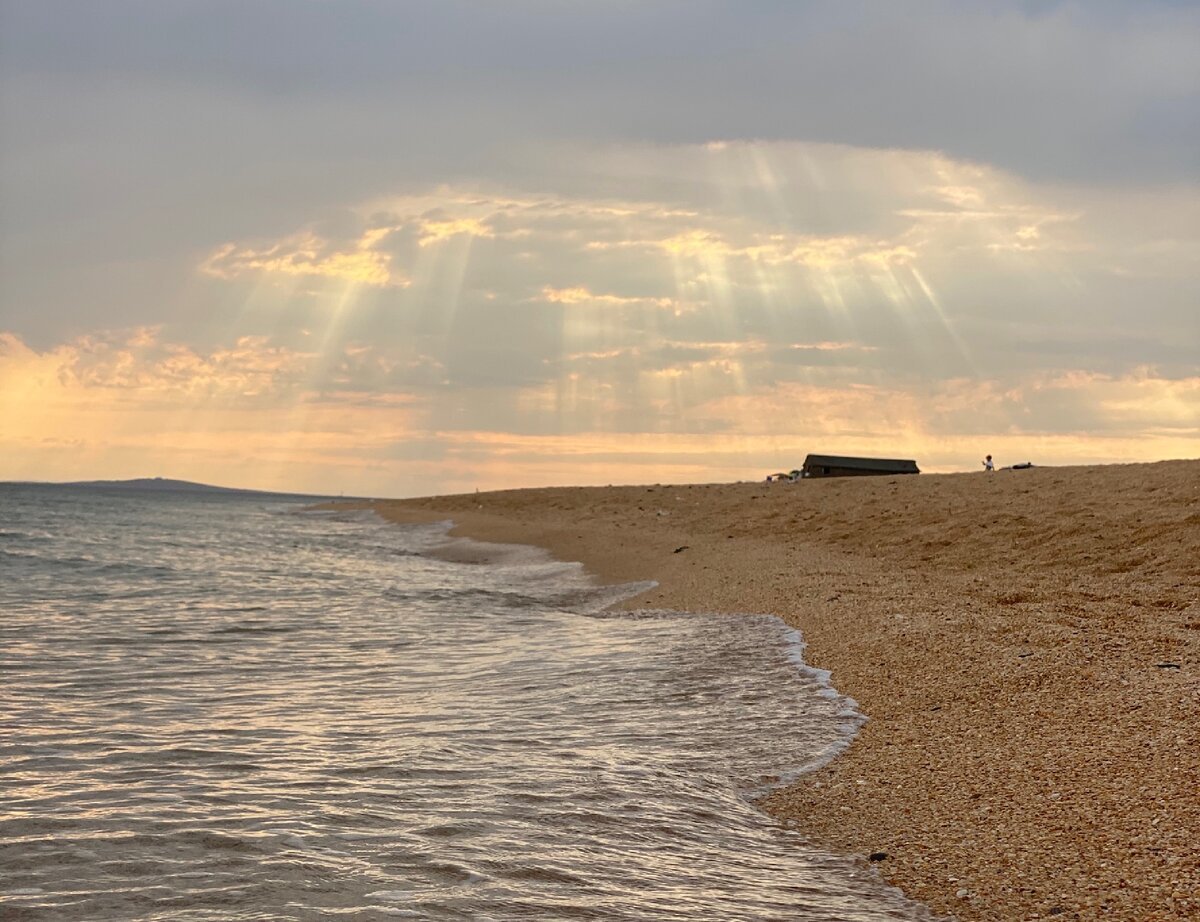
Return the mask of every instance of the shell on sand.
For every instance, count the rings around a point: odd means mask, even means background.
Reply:
[[[685,610],[773,612],[803,631],[811,664],[831,671],[836,688],[856,699],[870,719],[845,756],[765,800],[764,807],[828,849],[854,854],[887,853],[875,864],[889,881],[938,911],[976,920],[1040,918],[1200,919],[1200,460],[1145,464],[744,484],[532,489],[378,503],[380,513],[402,520],[454,519],[461,534],[489,541],[540,544],[562,559],[579,560],[605,580],[657,579],[658,587],[628,603]]]

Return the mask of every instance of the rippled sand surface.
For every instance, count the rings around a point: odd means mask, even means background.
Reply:
[[[447,542],[444,525],[394,526],[354,513],[319,515],[243,500],[127,496],[1,487],[0,671],[5,677],[0,765],[0,914],[6,919],[153,920],[374,918],[467,919],[918,919],[927,915],[860,866],[814,850],[756,810],[748,797],[802,768],[823,763],[843,747],[861,718],[819,675],[798,665],[799,637],[774,618],[691,617],[663,611],[604,614],[606,604],[643,586],[596,589],[577,565],[558,563],[530,550]]]

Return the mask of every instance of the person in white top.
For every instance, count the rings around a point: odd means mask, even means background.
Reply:
[[[992,457],[989,453],[982,462],[986,472],[991,472],[995,470]]]

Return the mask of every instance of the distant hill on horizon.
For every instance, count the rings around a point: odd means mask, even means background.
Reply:
[[[63,482],[39,481],[7,481],[16,484],[80,488],[100,488],[141,492],[163,491],[251,496],[282,496],[321,499],[330,498],[329,494],[314,494],[225,487],[182,480],[159,477],[119,480],[98,480]]]

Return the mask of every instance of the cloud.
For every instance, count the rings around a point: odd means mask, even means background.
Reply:
[[[577,286],[569,288],[555,288],[547,286],[542,289],[542,297],[548,302],[565,305],[592,305],[630,307],[673,308],[676,303],[673,299],[664,297],[646,297],[624,296],[607,293],[594,293],[584,286]]]
[[[228,243],[218,248],[200,265],[200,271],[214,277],[229,280],[250,275],[309,276],[365,285],[404,287],[410,283],[408,279],[392,270],[390,254],[378,249],[394,228],[370,228],[362,232],[358,239],[337,246],[309,231],[304,231],[259,249]]]
[[[367,399],[359,392],[317,393],[301,383],[315,358],[245,337],[205,355],[184,346],[161,341],[152,329],[91,335],[47,350],[35,350],[11,333],[0,333],[0,452],[8,460],[0,477],[43,480],[139,476],[158,474],[226,484],[330,492],[338,484],[366,483],[372,470],[381,471],[386,447],[405,437],[412,413],[402,394]]]
[[[273,488],[396,494],[520,485],[740,479],[795,465],[808,450],[915,456],[926,470],[974,468],[975,455],[986,451],[1005,461],[1052,463],[1141,460],[1194,455],[1200,443],[1200,375],[1168,380],[1149,367],[1118,376],[1076,371],[1006,382],[957,379],[896,386],[855,380],[854,366],[824,370],[812,379],[754,385],[743,372],[746,363],[767,359],[773,350],[764,343],[728,342],[662,346],[633,360],[648,363],[636,374],[605,375],[587,363],[630,360],[628,351],[568,358],[559,378],[510,391],[404,386],[412,364],[375,346],[360,343],[332,363],[246,338],[205,355],[165,341],[154,331],[136,330],[123,334],[95,335],[40,352],[9,333],[0,335],[0,450],[9,461],[4,476],[46,479],[153,474]],[[857,356],[857,343],[815,343],[795,346],[810,355]],[[301,386],[300,377],[328,374],[326,387]],[[520,426],[505,422],[515,406],[524,419]]]
[[[965,164],[1032,184],[1156,197],[1180,187],[1192,194],[1197,173],[1200,15],[1195,5],[1167,1],[996,4],[984,0],[812,3],[706,3],[701,14],[677,3],[567,4],[550,16],[535,4],[438,2],[259,2],[70,4],[6,3],[0,39],[1,255],[3,325],[45,345],[81,330],[178,321],[207,310],[179,269],[230,240],[238,247],[212,268],[278,283],[403,285],[390,241],[361,252],[345,239],[331,255],[316,241],[295,241],[276,254],[268,246],[353,204],[442,186],[612,202],[657,200],[696,213],[780,210],[796,233],[864,235],[867,241],[895,239],[878,215],[867,199],[881,186],[942,189],[900,207],[958,210],[957,222],[987,223],[989,209]],[[829,157],[779,157],[791,144],[864,151],[857,168],[827,169]],[[942,179],[920,165],[926,151],[940,151],[956,167]],[[1038,247],[1062,246],[1060,229],[1039,227]],[[1126,225],[1159,236],[1154,218]],[[696,198],[686,188],[703,180],[710,194]],[[1113,271],[1134,278],[1123,252]],[[503,214],[482,226],[504,234]],[[732,246],[754,246],[731,233],[721,238]],[[909,177],[902,151],[916,152]],[[1014,253],[1030,242],[1009,236]]]
[[[569,138],[612,142],[699,143],[723,138],[828,141],[871,147],[935,148],[1043,178],[1156,176],[1177,179],[1194,174],[1198,135],[1194,116],[1200,73],[1194,54],[1200,22],[1194,5],[1171,2],[1019,3],[1000,6],[980,0],[927,0],[901,7],[883,0],[848,0],[839,4],[708,2],[700,13],[677,4],[575,4],[549,15],[535,4],[472,4],[459,0],[389,5],[358,0],[297,5],[284,0],[199,6],[111,0],[101,9],[81,8],[64,18],[58,3],[8,5],[3,60],[8,83],[62,81],[68,90],[104,90],[104,99],[147,86],[168,88],[174,101],[187,94],[226,97],[256,114],[240,136],[178,137],[180,156],[191,143],[197,163],[225,145],[261,138],[271,163],[315,172],[332,147],[359,172],[396,168],[398,149],[408,167],[439,157],[443,168],[494,162],[497,148]],[[187,112],[166,107],[156,115],[168,125],[156,146],[174,141]],[[332,123],[339,132],[314,138],[314,128]],[[234,24],[226,31],[210,28],[213,15]]]
[[[875,351],[865,372],[942,377],[1047,371],[1063,365],[1110,373],[1149,362],[1183,375],[1187,363],[1171,355],[1178,330],[1194,326],[1196,216],[1200,191],[1190,188],[1142,196],[1031,185],[1003,172],[934,152],[855,149],[837,145],[726,142],[719,144],[557,152],[543,188],[445,186],[366,201],[323,246],[331,252],[359,252],[372,228],[392,229],[370,245],[408,285],[386,290],[360,308],[345,308],[345,288],[333,287],[323,295],[344,318],[346,336],[396,345],[415,342],[446,371],[446,384],[520,386],[554,375],[562,355],[653,354],[637,347],[737,339],[773,343],[852,342]],[[748,368],[746,374],[787,379],[783,368]],[[286,250],[293,237],[253,250]]]
[[[479,220],[471,217],[440,219],[425,217],[421,222],[421,235],[419,241],[419,246],[425,246],[452,238],[461,235],[476,237],[491,237],[495,235],[492,229]]]
[[[124,333],[90,334],[39,357],[56,363],[56,376],[62,384],[92,391],[136,392],[141,399],[173,402],[195,398],[253,401],[273,400],[303,387],[315,356],[272,344],[262,337],[239,337],[234,343],[203,354],[184,344],[162,342],[154,329],[144,328]],[[32,355],[22,343],[13,352]]]
[[[764,469],[788,469],[808,450],[914,455],[929,469],[960,467],[980,450],[1048,463],[1196,455],[1198,446],[1196,222],[1200,193],[1194,186],[1139,193],[1033,184],[1000,170],[933,152],[730,140],[718,144],[546,150],[538,185],[489,182],[421,186],[304,216],[272,237],[261,232],[209,249],[191,265],[180,316],[41,343],[9,333],[0,356],[5,418],[15,421],[0,442],[13,476],[46,464],[70,438],[85,441],[72,463],[118,466],[140,458],[182,463],[242,477],[251,447],[271,459],[271,477],[344,478],[348,491],[401,492],[545,482],[735,478]],[[295,474],[286,474],[288,445],[294,446]]]

